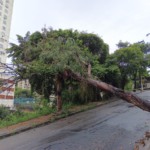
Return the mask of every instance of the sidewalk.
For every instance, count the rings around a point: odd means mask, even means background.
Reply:
[[[115,98],[111,98],[113,99],[105,101],[94,103],[96,104],[91,107],[89,106],[85,107],[81,107],[77,106],[70,110],[68,114],[58,113],[51,114],[46,116],[42,116],[38,118],[33,119],[23,122],[13,125],[3,128],[0,129],[0,139],[1,139],[17,134],[34,128],[46,125],[55,121],[59,119],[67,117],[84,111],[98,107],[102,105],[110,103],[115,101],[119,99]]]

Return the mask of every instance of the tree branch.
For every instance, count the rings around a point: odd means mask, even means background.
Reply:
[[[68,76],[70,76],[74,79],[79,81],[83,81],[90,85],[94,86],[99,89],[112,94],[115,95],[120,98],[124,100],[129,103],[131,103],[136,106],[142,109],[143,110],[150,112],[150,101],[143,99],[134,94],[130,92],[126,92],[121,89],[115,87],[104,82],[96,80],[89,78],[85,78],[80,75],[69,70],[70,71],[67,71]]]

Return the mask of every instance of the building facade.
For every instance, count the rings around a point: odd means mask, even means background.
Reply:
[[[0,62],[5,63],[6,63],[7,56],[6,51],[7,47],[8,49],[9,37],[11,24],[12,16],[13,8],[14,0],[0,0]]]
[[[11,23],[13,8],[14,0],[0,0],[0,101],[0,105],[3,105],[9,107],[13,107],[14,103],[14,93],[15,87],[13,81],[14,83],[13,77],[9,74],[5,72],[4,65],[1,64],[2,63],[6,64],[7,55],[6,50],[8,47],[9,42],[9,38]]]
[[[0,74],[0,81],[2,84],[2,86],[0,86],[0,105],[4,105],[4,106],[12,108],[13,106],[14,108],[14,98],[15,84],[13,79],[15,79],[8,74]]]
[[[22,80],[17,83],[17,87],[23,89],[31,90],[31,86],[28,79],[24,79],[26,80]]]

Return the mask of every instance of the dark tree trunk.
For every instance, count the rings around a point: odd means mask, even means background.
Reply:
[[[60,78],[58,76],[56,84],[57,96],[57,111],[61,111],[62,109],[62,100],[61,96],[62,88],[62,82]]]
[[[140,72],[139,73],[139,79],[140,87],[141,91],[143,91],[143,87],[142,76]]]
[[[121,81],[121,87],[123,90],[127,81],[127,79],[126,75],[123,75]]]
[[[88,67],[88,77],[91,77],[91,64],[89,62]]]
[[[137,78],[136,72],[134,75],[134,91],[136,91],[137,87],[136,76]]]
[[[129,103],[131,103],[136,106],[146,111],[150,112],[150,101],[146,100],[143,99],[139,97],[132,93],[128,92],[124,92],[124,91],[113,86],[108,84],[101,81],[99,81],[89,78],[85,78],[78,74],[74,73],[70,71],[66,71],[65,74],[65,76],[71,77],[75,79],[76,80],[80,81],[84,82],[83,81],[90,85],[94,86],[99,89],[115,95],[128,102]]]

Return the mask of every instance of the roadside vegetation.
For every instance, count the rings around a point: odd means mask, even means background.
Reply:
[[[19,106],[15,112],[9,111],[3,107],[0,107],[0,117],[1,127],[11,124],[48,114],[58,111],[63,112],[67,112],[73,106],[91,103],[92,102],[105,100],[113,94],[108,94],[99,90],[96,86],[89,85],[84,79],[92,78],[96,80],[100,80],[121,89],[129,91],[137,90],[143,86],[145,77],[149,77],[147,69],[150,65],[150,55],[146,54],[150,48],[150,43],[132,43],[119,41],[117,50],[113,54],[109,54],[109,46],[104,42],[102,38],[97,35],[92,33],[82,32],[75,30],[61,30],[63,29],[56,30],[43,28],[41,32],[37,31],[31,34],[29,31],[24,37],[17,34],[18,44],[12,43],[10,48],[8,50],[8,54],[12,59],[13,65],[15,65],[15,70],[16,78],[20,80],[28,79],[31,85],[31,91],[16,88],[15,95],[16,99],[22,97],[27,98],[31,97],[35,99],[36,103],[32,104],[32,111],[25,112],[23,106]],[[50,98],[51,96],[56,97],[55,101]]]
[[[28,108],[22,107],[17,107],[15,111],[14,109],[13,111],[3,106],[0,106],[0,128],[15,124],[25,121],[35,118],[45,115],[47,115],[51,113],[53,113],[57,110],[56,109],[48,107],[49,106],[44,106],[40,108],[35,108],[31,110],[26,109]]]
[[[32,110],[25,106],[22,106],[16,107],[16,110],[13,110],[13,111],[5,107],[1,106],[0,107],[0,128],[2,128],[7,127],[12,125],[30,120],[36,118],[43,116],[51,115],[50,120],[48,121],[52,122],[60,118],[63,118],[73,114],[76,113],[88,110],[96,107],[106,103],[109,101],[103,101],[84,103],[86,104],[80,104],[64,103],[62,107],[62,111],[60,112],[59,113],[54,106],[53,108],[48,105],[48,102],[47,104],[45,103],[44,105],[34,104],[35,105],[31,107],[33,108]],[[34,123],[33,121],[33,125],[35,125]]]

